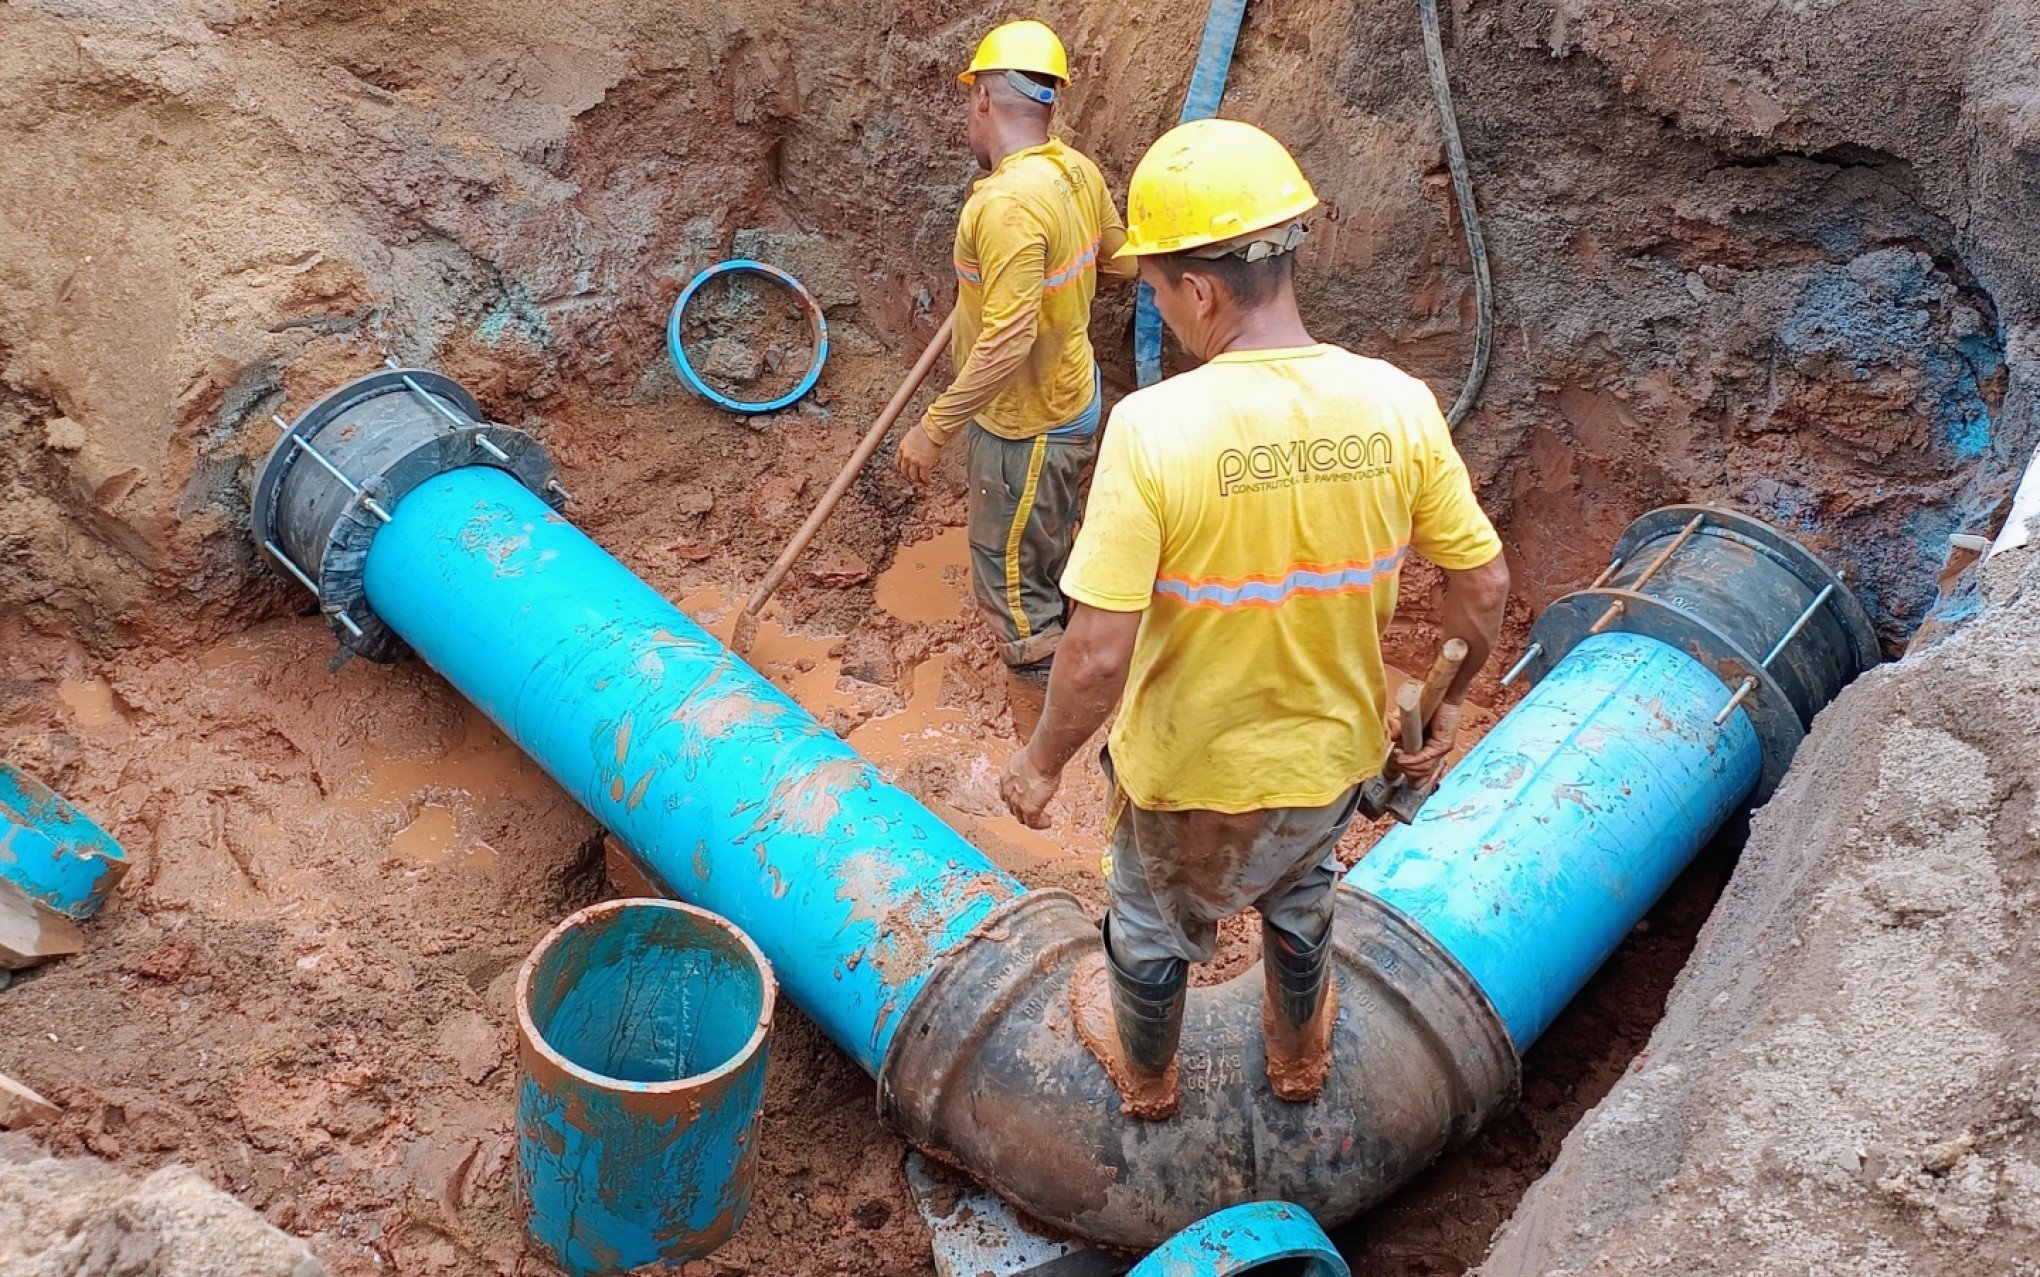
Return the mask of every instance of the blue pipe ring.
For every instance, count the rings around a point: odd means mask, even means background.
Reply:
[[[1127,1277],[1242,1277],[1283,1261],[1302,1261],[1282,1269],[1306,1277],[1350,1277],[1350,1269],[1309,1211],[1286,1202],[1256,1202],[1217,1211],[1171,1237],[1132,1269]]]
[[[827,324],[821,306],[808,290],[785,270],[752,259],[733,259],[716,264],[701,272],[686,286],[673,308],[667,327],[668,350],[673,364],[682,381],[698,394],[723,408],[746,414],[760,414],[784,409],[808,393],[817,383],[828,352]],[[690,364],[681,337],[682,316],[695,293],[709,281],[725,274],[754,274],[776,281],[792,293],[807,318],[815,355],[805,375],[790,391],[767,402],[745,402],[723,394],[707,384]]]

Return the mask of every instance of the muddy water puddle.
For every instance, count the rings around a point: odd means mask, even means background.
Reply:
[[[983,707],[966,704],[965,671],[957,655],[938,653],[914,667],[909,676],[904,706],[864,720],[846,733],[845,740],[894,780],[918,794],[955,830],[1002,865],[1014,871],[1068,859],[1072,854],[1054,833],[1031,830],[1007,814],[998,793],[998,778],[1016,741],[985,731]],[[901,547],[892,565],[873,584],[878,608],[911,625],[937,625],[965,618],[971,612],[967,533],[953,527],[928,540]],[[787,633],[779,610],[767,607],[747,662],[818,718],[826,720],[832,710],[856,710],[859,693],[842,689],[840,661],[830,655],[841,636],[813,637]],[[733,633],[741,602],[726,590],[710,588],[682,597],[680,607],[725,643]],[[1038,715],[1040,692],[1023,685],[988,689],[991,696],[1012,696],[1017,717],[1030,699]]]
[[[58,697],[65,708],[81,729],[94,730],[125,723],[127,719],[111,686],[106,679],[95,675],[80,675],[61,679],[58,686]]]
[[[484,872],[497,864],[497,851],[481,836],[480,827],[491,805],[507,799],[539,799],[551,783],[541,770],[477,710],[465,706],[462,740],[445,753],[403,757],[368,756],[363,769],[347,783],[340,795],[324,804],[327,817],[358,826],[387,823],[393,817],[403,822],[387,843],[390,854],[414,866],[440,866]]]
[[[967,529],[951,528],[928,540],[899,548],[892,565],[874,583],[874,596],[877,606],[900,620],[911,624],[934,624],[964,616],[970,592]]]

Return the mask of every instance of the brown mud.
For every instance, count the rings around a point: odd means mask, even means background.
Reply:
[[[67,1106],[52,1146],[111,1159],[131,1175],[183,1160],[350,1274],[525,1272],[510,1192],[508,979],[538,936],[606,890],[593,822],[417,663],[327,670],[333,641],[249,543],[247,498],[271,425],[391,354],[460,379],[498,419],[533,430],[561,464],[577,523],[663,592],[724,625],[931,335],[951,294],[949,238],[971,175],[955,116],[954,67],[1005,4],[648,0],[256,4],[225,0],[15,0],[0,25],[0,749],[102,819],[135,863],[81,954],[0,990],[0,1066]],[[1521,587],[1505,653],[1517,650],[1530,610],[1593,577],[1626,522],[1665,501],[1720,501],[1775,521],[1847,567],[1892,645],[1930,602],[1950,531],[1984,531],[2033,441],[2036,34],[2029,5],[1972,0],[1758,7],[1677,0],[1463,0],[1444,9],[1448,58],[1498,279],[1495,368],[1459,439]],[[782,590],[758,662],[902,783],[1032,885],[1068,887],[1095,908],[1103,776],[1079,759],[1042,835],[1013,824],[996,801],[997,766],[1039,709],[1039,694],[1011,684],[963,600],[957,458],[919,495],[890,471],[879,455]],[[1300,257],[1306,312],[1320,336],[1399,362],[1453,397],[1472,345],[1474,297],[1408,0],[1306,0],[1250,8],[1225,106],[1288,139],[1327,204]],[[1643,1043],[1722,876],[1694,869],[1528,1057],[1523,1103],[1341,1239],[1365,1274],[1460,1273]],[[925,1273],[927,1244],[865,1076],[783,1007],[763,1120],[757,1205],[736,1240],[695,1273]],[[696,271],[737,254],[790,268],[828,312],[833,350],[817,392],[783,413],[737,419],[679,386],[663,352],[666,314]],[[1143,146],[1176,118],[1203,19],[1197,7],[1045,2],[1077,63],[1061,124],[1121,188]],[[1420,671],[1435,647],[1436,574],[1413,565],[1388,658]],[[1128,387],[1129,296],[1102,297],[1096,332],[1112,396]],[[1204,981],[1253,962],[1255,927],[1236,919]],[[1379,833],[1356,826],[1341,847],[1350,861]]]

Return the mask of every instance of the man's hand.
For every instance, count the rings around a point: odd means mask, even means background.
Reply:
[[[1455,745],[1463,710],[1463,703],[1441,702],[1433,715],[1423,748],[1413,754],[1404,754],[1399,745],[1391,751],[1390,762],[1412,785],[1422,788],[1430,786],[1444,770],[1444,761]],[[1395,705],[1390,706],[1388,729],[1391,741],[1399,741],[1401,736],[1400,711]]]
[[[901,474],[916,485],[925,485],[930,481],[933,469],[940,455],[942,444],[936,441],[920,423],[906,432],[897,450],[897,468]]]
[[[1010,758],[1000,783],[1001,796],[1015,817],[1030,828],[1045,829],[1049,824],[1045,809],[1059,788],[1060,772],[1049,773],[1036,766],[1029,747],[1021,747]]]

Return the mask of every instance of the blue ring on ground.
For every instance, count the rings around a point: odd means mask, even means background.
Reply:
[[[703,270],[686,286],[673,308],[667,327],[667,339],[670,358],[681,380],[696,393],[722,407],[741,413],[756,414],[782,410],[808,393],[816,385],[828,353],[827,323],[819,303],[792,275],[777,267],[750,259],[730,259]],[[681,322],[684,311],[698,290],[711,280],[726,274],[756,274],[780,283],[792,293],[807,317],[815,354],[809,368],[798,384],[785,394],[766,402],[739,401],[714,389],[703,380],[689,362],[681,338]]]

